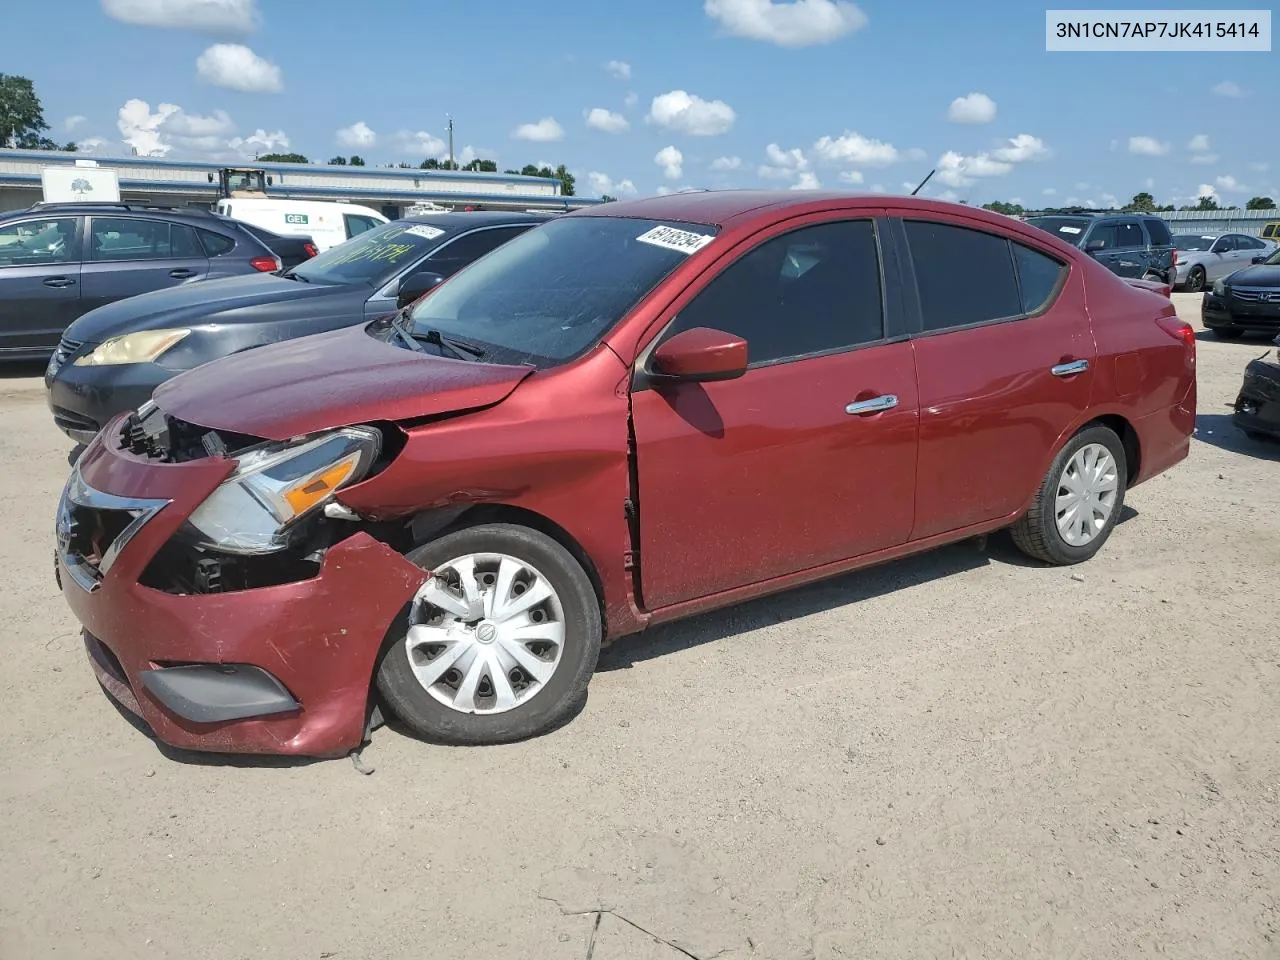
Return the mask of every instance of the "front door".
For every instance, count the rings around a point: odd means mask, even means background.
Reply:
[[[912,527],[918,411],[911,343],[893,339],[901,312],[885,310],[876,222],[871,219],[833,221],[808,218],[808,225],[772,229],[692,295],[676,301],[657,343],[685,329],[710,326],[745,338],[751,363],[744,377],[730,381],[637,387],[632,397],[638,476],[641,575],[644,606],[655,609],[905,543]]]
[[[1062,433],[1085,414],[1090,400],[1096,349],[1085,308],[1083,282],[1067,265],[1029,243],[1012,242],[962,218],[910,219],[902,222],[919,296],[919,332],[914,342],[921,410],[917,493],[913,539],[920,539],[1007,516],[1020,509],[1037,489]]]
[[[202,279],[209,273],[209,262],[191,226],[162,220],[93,216],[90,221],[89,238],[82,275],[83,307],[85,312],[107,303],[144,293]]]
[[[62,332],[81,312],[79,246],[79,217],[37,217],[0,226],[0,356],[22,353],[38,353],[55,348]]]

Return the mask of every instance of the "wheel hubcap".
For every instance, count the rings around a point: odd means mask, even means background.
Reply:
[[[1084,446],[1071,457],[1060,478],[1056,501],[1056,520],[1058,532],[1068,545],[1080,547],[1090,543],[1102,532],[1114,511],[1119,491],[1118,467],[1114,458],[1104,445],[1094,443]]]
[[[409,662],[419,683],[435,700],[459,712],[470,714],[497,714],[513,709],[535,696],[553,676],[562,656],[565,630],[562,604],[550,582],[533,565],[504,554],[470,554],[439,565],[414,597],[405,644]]]

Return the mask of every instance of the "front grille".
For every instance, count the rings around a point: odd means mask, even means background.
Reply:
[[[1230,291],[1232,298],[1242,302],[1255,303],[1274,303],[1280,306],[1280,288],[1259,288],[1233,287]]]
[[[52,361],[54,366],[60,367],[64,364],[82,348],[85,342],[76,340],[63,336],[53,354]]]
[[[52,410],[55,423],[60,429],[77,431],[96,432],[100,429],[99,424],[91,418],[55,405]]]

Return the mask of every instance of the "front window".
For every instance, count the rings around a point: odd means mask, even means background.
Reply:
[[[1263,262],[1267,265],[1280,265],[1280,247],[1278,249],[1272,252]]]
[[[1194,252],[1204,252],[1209,251],[1214,243],[1218,238],[1214,236],[1180,235],[1175,236],[1174,245],[1179,251]]]
[[[1045,231],[1074,246],[1078,246],[1091,221],[1087,218],[1077,217],[1045,216],[1029,218],[1026,222],[1030,225]]]
[[[67,262],[73,259],[75,254],[74,241],[77,221],[73,218],[60,219],[30,220],[0,227],[0,266],[23,266]]]
[[[411,313],[415,332],[430,330],[494,348],[495,359],[517,359],[547,365],[569,360],[594,344],[682,261],[716,237],[716,227],[677,222],[593,216],[557,219],[524,233],[472,264],[423,299]]]
[[[422,259],[447,235],[443,229],[420,222],[395,221],[364,232],[308,260],[291,270],[288,275],[319,283],[346,284],[363,283],[378,287],[404,268]]]

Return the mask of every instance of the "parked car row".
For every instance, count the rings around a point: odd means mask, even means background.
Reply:
[[[581,705],[602,644],[654,625],[1005,527],[1028,556],[1059,566],[1087,561],[1108,541],[1129,490],[1186,458],[1196,416],[1195,337],[1166,296],[1118,278],[1078,247],[988,211],[920,199],[728,190],[681,194],[587,208],[538,224],[504,223],[516,235],[438,283],[463,240],[483,234],[437,217],[379,227],[261,286],[299,293],[297,316],[422,297],[383,317],[214,359],[167,380],[137,409],[111,418],[79,457],[57,508],[57,573],[66,601],[86,631],[90,665],[101,684],[167,744],[196,750],[338,756],[362,744],[376,703],[425,739],[490,744],[540,734],[567,720]],[[189,330],[168,350],[204,349],[172,291],[137,298],[161,317],[146,332]]]
[[[1237,338],[1249,333],[1269,333],[1273,335],[1280,330],[1280,248],[1266,256],[1253,256],[1251,265],[1235,270],[1217,278],[1203,294],[1201,313],[1203,325],[1220,338]]]

